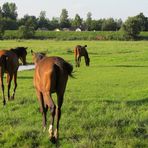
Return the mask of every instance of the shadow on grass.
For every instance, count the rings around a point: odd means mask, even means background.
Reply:
[[[148,104],[148,98],[143,98],[145,99],[135,100],[126,101],[127,105],[137,105]]]
[[[16,78],[20,79],[33,79],[33,77],[31,76],[20,76]]]
[[[148,104],[148,98],[146,98],[142,99],[134,100],[124,101],[110,100],[103,100],[99,102],[103,102],[111,104],[118,104],[122,103],[122,102],[127,104],[128,105],[132,106],[133,105],[137,105]]]
[[[121,67],[125,68],[123,67],[128,68],[136,68],[134,67],[141,68],[148,67],[148,65],[99,65],[99,67],[116,67],[123,68]]]

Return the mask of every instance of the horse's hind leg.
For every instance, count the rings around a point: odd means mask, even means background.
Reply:
[[[2,90],[3,98],[3,105],[6,105],[6,102],[4,93],[4,89],[3,78],[3,74],[1,72],[1,77],[0,82]]]
[[[61,109],[63,102],[63,94],[61,95],[62,94],[57,94],[58,99],[57,102],[56,115],[56,123],[57,121],[56,125],[56,129],[54,133],[55,139],[58,139],[58,135],[59,123],[61,116]]]
[[[8,100],[10,100],[10,90],[12,78],[12,75],[11,74],[7,74],[7,79],[8,91]]]
[[[13,93],[11,99],[14,99],[15,93],[17,86],[17,72],[15,72],[14,75],[14,88]]]
[[[53,127],[54,123],[55,111],[56,107],[49,92],[45,92],[47,93],[44,93],[44,97],[45,101],[48,106],[48,108],[50,108],[51,117],[50,121],[49,132],[49,136],[52,141],[53,139]]]
[[[76,55],[75,58],[75,66],[78,67],[78,59]]]

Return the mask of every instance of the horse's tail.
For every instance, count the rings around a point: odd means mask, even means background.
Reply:
[[[70,77],[74,77],[72,73],[73,73],[73,66],[69,63],[63,59],[61,58],[60,57],[57,63],[56,61],[56,65],[61,69],[67,72],[67,73]]]
[[[63,65],[64,63],[64,68],[67,72],[70,77],[73,77],[72,72],[73,74],[73,66],[69,63],[65,61],[64,61]]]

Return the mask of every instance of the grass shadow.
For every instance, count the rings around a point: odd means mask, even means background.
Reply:
[[[111,104],[116,104],[125,103],[130,106],[137,105],[148,104],[148,98],[144,98],[142,99],[134,100],[124,101],[110,100],[101,100],[100,102]]]
[[[148,67],[148,65],[116,65],[113,67],[128,67],[126,68],[130,67],[128,68],[137,67]]]
[[[31,76],[19,76],[16,78],[21,79],[33,79],[33,77]]]
[[[135,67],[141,68],[148,67],[148,65],[99,65],[99,67],[114,67],[125,68],[123,67],[128,68],[137,68]]]
[[[134,100],[126,101],[126,104],[132,106],[133,105],[137,105],[148,104],[148,98],[143,98],[145,99]]]

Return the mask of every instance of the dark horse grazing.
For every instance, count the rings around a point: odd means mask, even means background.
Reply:
[[[3,77],[5,72],[7,75],[8,94],[8,100],[10,100],[10,90],[12,78],[14,77],[14,89],[13,94],[11,98],[12,99],[14,99],[15,93],[17,86],[17,72],[19,65],[19,58],[22,62],[24,66],[26,63],[26,57],[27,53],[26,49],[28,48],[22,47],[18,47],[13,49],[7,50],[0,50],[0,84],[2,88],[3,98],[3,103],[5,106],[6,102],[4,92],[4,88]]]
[[[34,83],[34,84],[36,91],[38,100],[40,104],[40,111],[42,112],[43,118],[43,127],[45,130],[46,126],[46,118],[47,110],[50,109],[51,117],[50,125],[49,128],[49,132],[50,140],[53,142],[57,140],[58,139],[58,135],[59,123],[61,115],[61,107],[63,102],[64,96],[64,94],[68,78],[68,76],[72,76],[73,66],[67,62],[63,59],[59,57],[46,57],[45,54],[41,53],[36,53],[32,51],[31,51],[33,56],[33,60],[35,64]],[[54,93],[54,91],[57,95],[57,108],[52,98],[52,93]],[[56,130],[54,131],[53,132],[54,118],[56,114]]]
[[[85,60],[86,66],[89,66],[90,61],[87,50],[86,49],[87,45],[83,46],[79,45],[77,45],[74,50],[74,54],[75,58],[76,67],[80,67],[81,57],[84,56]]]

